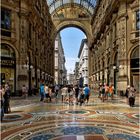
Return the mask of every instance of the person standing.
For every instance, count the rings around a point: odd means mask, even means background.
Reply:
[[[102,85],[102,91],[101,95],[101,99],[104,103],[105,97],[105,85]]]
[[[128,98],[130,87],[130,85],[128,85],[126,89],[125,95],[126,99],[126,103],[129,104],[129,99]]]
[[[4,114],[4,98],[5,90],[3,86],[1,84],[0,86],[0,93],[1,107],[1,122],[3,120]]]
[[[86,100],[88,105],[90,93],[90,89],[87,84],[85,84],[84,92],[85,98],[85,102]]]
[[[108,84],[105,84],[105,99],[108,100],[109,91],[109,87]]]
[[[64,102],[64,98],[67,96],[68,92],[68,90],[66,86],[64,86],[61,90],[62,102],[63,103]]]
[[[28,90],[26,86],[24,84],[22,87],[22,96],[26,99],[28,95]]]
[[[136,90],[133,85],[132,85],[129,90],[129,96],[128,94],[129,103],[130,107],[133,107],[135,103],[135,96]]]
[[[48,92],[49,92],[50,102],[51,102],[53,92],[52,91],[52,87],[53,86],[49,85]]]
[[[114,94],[113,90],[114,92],[114,88],[112,84],[109,86],[109,95],[113,101]]]
[[[100,82],[99,89],[99,93],[98,98],[101,98],[102,88],[102,84]]]
[[[41,97],[40,101],[43,101],[44,99],[44,95],[45,93],[44,88],[44,84],[41,84],[40,87],[40,93]]]
[[[83,104],[85,100],[84,101],[85,97],[82,87],[80,90],[80,99],[79,97],[80,106],[82,106],[82,104]]]
[[[55,91],[56,99],[59,91],[59,86],[57,84],[55,87]]]
[[[44,87],[44,90],[45,94],[44,94],[47,102],[48,99],[48,97],[51,103],[51,97],[49,92],[49,88],[46,84]]]
[[[79,93],[79,89],[78,85],[76,85],[74,91],[75,89],[75,92],[76,104],[78,104],[78,99]]]
[[[4,113],[8,113],[11,112],[10,103],[10,98],[11,94],[10,96],[11,92],[10,89],[9,84],[5,84],[5,93],[3,97],[4,97]]]

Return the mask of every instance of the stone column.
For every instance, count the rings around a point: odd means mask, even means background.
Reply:
[[[28,68],[24,66],[27,66],[28,57],[27,52],[27,48],[28,50],[27,45],[28,45],[27,43],[28,39],[27,41],[28,25],[27,27],[28,23],[27,19],[28,17],[28,12],[24,10],[23,11],[21,6],[21,9],[19,13],[19,48],[20,54],[18,62],[19,61],[17,68],[18,68],[17,79],[18,79],[17,82],[18,80],[17,84],[17,88],[18,90],[21,89],[21,88],[23,84],[27,86],[28,86]]]
[[[127,30],[126,29],[127,22],[126,17],[126,3],[124,2],[122,2],[120,7],[118,15],[117,29],[118,45],[119,43],[118,50],[118,65],[119,63],[118,67],[119,71],[118,84],[118,89],[125,91],[127,84],[127,61],[126,46],[126,40],[127,42],[126,34]]]

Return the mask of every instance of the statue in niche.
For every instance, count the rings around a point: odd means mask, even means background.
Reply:
[[[85,18],[89,17],[87,14],[81,11],[80,11],[78,15],[79,18]]]

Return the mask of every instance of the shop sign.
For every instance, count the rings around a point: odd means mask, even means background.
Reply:
[[[1,58],[0,63],[1,63],[1,67],[15,67],[15,61],[11,59],[7,60],[9,59],[5,59]]]

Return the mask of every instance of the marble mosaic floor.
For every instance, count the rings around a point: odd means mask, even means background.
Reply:
[[[64,104],[59,101],[59,99],[57,103],[49,103],[39,102],[39,97],[30,98],[25,101],[24,99],[15,100],[11,101],[12,107],[12,112],[6,115],[5,116],[3,121],[1,124],[1,138],[4,140],[139,140],[139,100],[137,99],[135,107],[129,107],[126,102],[126,98],[115,98],[112,102],[112,100],[105,101],[103,104],[97,96],[93,96],[90,100],[89,104],[81,106],[77,105],[72,105]],[[21,105],[17,105],[16,102],[21,102]]]

